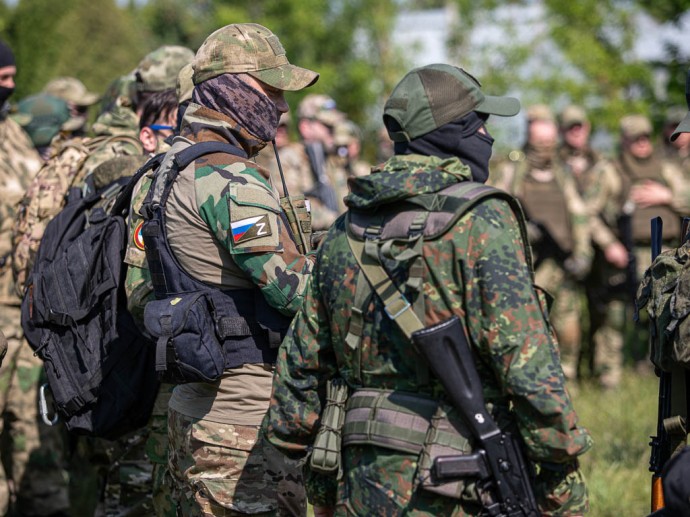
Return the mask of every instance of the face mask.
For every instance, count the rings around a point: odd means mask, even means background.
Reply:
[[[3,105],[12,94],[14,92],[14,88],[0,87],[0,107]]]

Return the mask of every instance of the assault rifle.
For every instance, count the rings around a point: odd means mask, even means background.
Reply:
[[[442,323],[414,332],[412,338],[417,350],[426,360],[443,387],[452,404],[460,413],[477,441],[479,449],[471,455],[436,457],[431,474],[439,481],[468,477],[479,478],[479,484],[492,495],[492,502],[485,506],[488,515],[496,517],[535,517],[539,514],[531,483],[531,474],[523,455],[520,442],[509,433],[500,430],[487,410],[482,393],[482,385],[460,320],[455,316]]]
[[[305,149],[316,184],[310,191],[304,194],[318,199],[325,207],[334,212],[338,212],[338,202],[336,194],[326,173],[325,166],[325,152],[322,143],[305,143]]]
[[[678,389],[687,390],[685,371],[666,371],[658,368],[656,372],[659,377],[659,386],[657,428],[656,436],[652,436],[650,442],[651,450],[649,471],[653,472],[652,478],[651,507],[652,512],[664,508],[664,500],[662,482],[662,470],[670,458],[679,442],[679,436],[686,437],[685,418],[681,415],[673,415],[675,411],[673,397],[674,391],[678,393]],[[661,253],[663,226],[663,221],[659,216],[651,220],[652,252],[652,261]],[[680,247],[688,240],[688,232],[690,225],[690,218],[684,217],[681,226]],[[650,340],[659,339],[655,334],[655,326],[650,322]],[[680,375],[682,378],[673,378]],[[675,391],[673,384],[677,385]]]

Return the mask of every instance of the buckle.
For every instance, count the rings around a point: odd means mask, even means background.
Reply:
[[[384,306],[384,310],[390,319],[394,320],[402,314],[406,310],[410,307],[410,303],[407,300],[402,293],[398,293],[398,297],[388,304]],[[395,313],[392,313],[392,309],[388,308],[399,301],[402,301],[403,305],[402,307],[398,309]]]

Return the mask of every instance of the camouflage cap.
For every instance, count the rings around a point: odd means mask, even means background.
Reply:
[[[335,126],[334,133],[334,141],[337,146],[345,146],[356,141],[361,141],[361,130],[355,123],[349,120],[345,120]]]
[[[444,125],[461,118],[473,111],[504,116],[514,116],[520,111],[520,103],[516,98],[487,96],[481,90],[481,85],[478,80],[465,71],[457,67],[445,64],[432,64],[412,70],[398,83],[384,107],[383,122],[392,141],[409,141],[422,136]]]
[[[73,77],[60,77],[50,81],[43,89],[43,93],[55,96],[73,104],[79,106],[90,106],[96,103],[99,99],[99,95],[95,93],[89,92],[85,85],[79,80]]]
[[[664,123],[668,125],[676,125],[680,123],[685,117],[687,112],[687,108],[682,106],[672,106],[667,108],[665,112]]]
[[[681,122],[678,125],[670,137],[670,141],[675,141],[681,133],[690,133],[690,111],[686,112],[685,116]]]
[[[634,139],[643,136],[649,136],[652,132],[652,125],[649,118],[643,115],[630,115],[623,117],[620,121],[620,131],[623,136],[630,139]]]
[[[319,74],[310,70],[293,65],[289,63],[284,49],[277,36],[268,29],[258,24],[246,23],[228,25],[212,33],[199,48],[193,62],[194,70],[194,83],[197,84],[225,73],[246,73],[268,85],[281,90],[290,91],[300,90],[313,84],[318,80]]]
[[[175,88],[179,72],[184,65],[191,62],[194,57],[194,51],[182,46],[167,45],[159,48],[146,55],[137,67],[135,73],[137,80],[137,90],[144,92],[156,92],[165,90]]]
[[[577,105],[569,105],[562,110],[559,116],[560,127],[567,128],[577,124],[588,124],[589,122],[587,115],[584,109]]]
[[[344,114],[336,109],[336,102],[331,97],[321,94],[310,94],[305,96],[298,106],[297,113],[298,119],[303,119],[316,120],[330,127],[334,127],[346,119]]]
[[[48,146],[52,139],[61,130],[69,131],[77,129],[84,123],[81,119],[71,119],[69,108],[65,101],[55,96],[41,93],[21,100],[17,106],[18,112],[28,115],[27,122],[23,127],[36,147]]]
[[[555,122],[555,118],[553,112],[550,107],[544,104],[536,104],[528,107],[526,111],[526,115],[528,122],[530,122],[538,120]]]
[[[191,61],[180,69],[177,80],[176,89],[178,104],[181,104],[186,101],[191,100],[194,88],[193,77],[193,69]]]

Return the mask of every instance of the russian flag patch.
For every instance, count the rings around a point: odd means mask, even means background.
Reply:
[[[272,232],[267,215],[261,215],[240,220],[231,223],[231,233],[234,245],[235,244],[258,238],[272,235]]]

